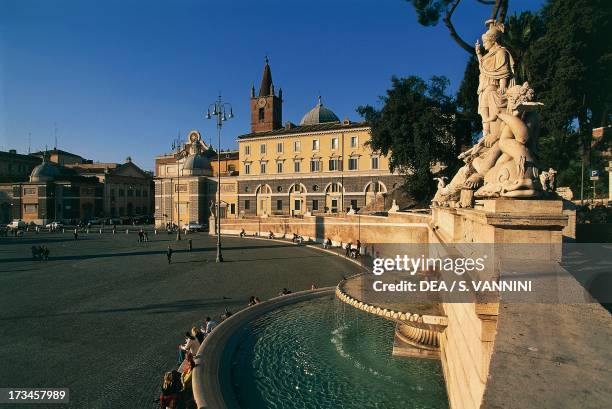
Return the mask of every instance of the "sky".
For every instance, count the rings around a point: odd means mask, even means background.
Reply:
[[[265,55],[269,56],[275,87],[283,89],[283,121],[299,122],[302,116],[316,104],[317,96],[342,119],[361,120],[355,109],[360,105],[375,104],[389,87],[391,76],[416,75],[428,79],[435,75],[448,76],[453,92],[459,86],[468,56],[450,37],[444,25],[425,27],[418,24],[412,5],[402,0],[59,0],[0,0],[0,150],[16,149],[22,153],[53,147],[56,133],[59,148],[99,162],[123,162],[128,155],[143,169],[153,170],[154,156],[168,152],[178,134],[184,138],[191,129],[200,130],[206,143],[212,138],[217,147],[215,121],[203,118],[206,110],[220,93],[224,101],[231,103],[236,118],[223,123],[221,149],[236,149],[236,136],[250,132],[249,96],[252,84],[259,90]],[[463,0],[452,18],[460,35],[471,45],[482,33],[491,9],[472,0]],[[510,13],[538,9],[545,0],[510,0]]]

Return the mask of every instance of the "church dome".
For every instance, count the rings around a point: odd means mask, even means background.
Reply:
[[[212,170],[211,164],[209,158],[203,155],[199,154],[193,154],[186,157],[183,167],[183,173],[190,175],[195,175],[210,174]]]
[[[47,162],[44,159],[43,162],[35,167],[32,171],[30,175],[30,182],[45,182],[52,181],[57,178],[60,174],[58,168],[54,164]]]
[[[324,123],[335,122],[339,122],[339,119],[334,112],[327,108],[323,106],[320,95],[316,106],[304,115],[300,122],[300,125],[312,125]]]

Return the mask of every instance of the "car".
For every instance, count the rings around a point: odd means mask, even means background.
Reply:
[[[61,222],[57,221],[53,221],[51,222],[46,224],[45,227],[49,229],[53,229],[53,230],[62,228],[63,226],[63,224]]]
[[[102,224],[102,220],[98,218],[93,218],[88,221],[88,224],[93,225],[100,225]]]
[[[20,229],[18,230],[24,229],[27,227],[27,223],[22,220],[14,220],[7,226],[11,229]]]
[[[188,231],[203,231],[205,227],[205,226],[201,224],[194,221],[190,221],[190,222],[183,225],[183,230]]]

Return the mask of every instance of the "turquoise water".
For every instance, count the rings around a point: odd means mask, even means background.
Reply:
[[[448,407],[440,361],[409,358],[395,358],[391,356],[394,331],[393,323],[347,306],[331,297],[324,297],[285,307],[265,315],[251,324],[252,328],[239,345],[232,359],[231,382],[241,407],[247,409],[279,408],[288,409],[353,409],[375,408],[379,409],[444,408]]]

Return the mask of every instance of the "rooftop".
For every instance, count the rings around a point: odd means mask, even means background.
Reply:
[[[310,133],[351,129],[370,127],[366,122],[329,122],[310,125],[302,125],[298,126],[288,123],[288,125],[280,129],[269,131],[245,134],[238,136],[238,139],[260,138],[261,137],[278,136]]]

